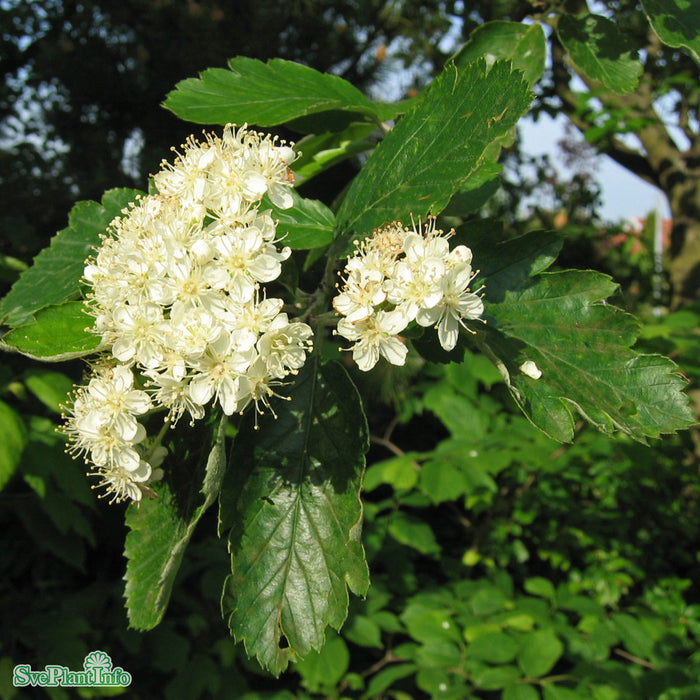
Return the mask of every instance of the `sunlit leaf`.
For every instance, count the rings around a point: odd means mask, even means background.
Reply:
[[[342,367],[334,363],[319,367],[310,359],[288,391],[291,401],[275,403],[276,418],[269,414],[261,417],[258,431],[252,430],[252,417],[244,425],[236,439],[229,471],[221,495],[221,530],[231,529],[229,543],[232,559],[232,573],[225,585],[222,606],[235,638],[271,672],[278,675],[289,663],[322,646],[327,625],[339,629],[348,613],[348,589],[363,596],[368,586],[368,573],[360,538],[362,508],[359,496],[368,432],[358,395]]]

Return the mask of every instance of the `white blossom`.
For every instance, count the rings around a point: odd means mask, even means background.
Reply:
[[[312,328],[282,313],[283,300],[266,297],[259,285],[275,281],[291,251],[277,240],[276,223],[267,211],[260,211],[261,198],[267,194],[276,207],[287,208],[294,203],[289,190],[294,178],[289,167],[297,155],[290,146],[247,129],[228,125],[220,138],[209,133],[201,142],[190,136],[171,162],[164,161],[153,178],[157,192],[138,199],[113,221],[93,257],[85,263],[84,280],[89,289],[86,305],[109,356],[95,367],[85,386],[77,388],[64,429],[70,440],[70,452],[84,457],[114,500],[140,500],[143,494],[153,494],[148,484],[161,476],[162,445],[150,438],[137,418],[161,409],[169,426],[187,413],[192,421],[204,418],[206,405],[216,404],[229,416],[254,401],[257,411],[269,408],[274,386],[301,367],[312,348]]]
[[[465,244],[450,249],[449,240],[454,232],[446,234],[435,228],[435,219],[430,217],[424,227],[421,222],[409,229],[396,222],[375,231],[372,237],[355,243],[355,253],[348,258],[344,278],[339,293],[333,300],[334,309],[343,317],[338,323],[337,333],[354,343],[350,348],[360,369],[365,371],[372,368],[381,356],[396,365],[404,365],[407,349],[399,334],[413,321],[422,326],[434,326],[440,343],[448,352],[456,347],[461,328],[473,332],[465,323],[480,318],[484,310],[480,290],[472,291],[470,285],[475,276],[471,268],[472,252]]]

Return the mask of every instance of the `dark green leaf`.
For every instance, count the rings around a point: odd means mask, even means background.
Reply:
[[[652,27],[662,41],[669,46],[686,48],[697,62],[700,62],[700,4],[691,0],[642,0],[642,5]]]
[[[279,209],[266,199],[264,205],[272,210],[272,215],[279,223],[277,230],[278,237],[284,237],[282,243],[296,250],[302,250],[323,247],[329,244],[333,239],[335,228],[335,218],[331,210],[318,200],[305,199],[294,190],[289,190],[295,204],[289,209]]]
[[[202,487],[199,493],[197,477],[202,478],[200,469],[188,474],[180,473],[183,483],[188,484],[186,494],[181,488],[174,492],[166,481],[156,486],[157,498],[143,500],[137,505],[130,505],[126,514],[126,524],[130,530],[126,538],[124,553],[127,561],[125,596],[130,626],[139,630],[152,629],[160,622],[168,605],[173,585],[186,548],[197,524],[204,513],[217,498],[226,467],[225,438],[226,419],[221,419],[215,436],[209,435],[208,444],[213,444],[206,460]],[[177,459],[181,455],[171,455],[169,459]],[[184,481],[184,476],[189,476],[189,482]],[[167,460],[163,468],[168,469]]]
[[[77,295],[79,283],[83,273],[85,260],[96,246],[100,245],[100,235],[104,234],[108,225],[130,201],[134,201],[140,192],[128,189],[113,189],[104,193],[101,204],[91,201],[83,201],[76,204],[69,214],[69,226],[54,236],[49,247],[41,251],[30,268],[23,273],[0,303],[0,322],[14,327],[28,323],[35,312],[50,305],[57,305]]]
[[[480,57],[490,57],[486,60],[512,59],[513,67],[521,71],[531,87],[541,78],[545,68],[546,42],[543,30],[539,22],[528,25],[517,22],[491,21],[476,28],[471,34],[467,42],[451,60],[457,65],[463,67]]]
[[[413,109],[400,121],[371,155],[361,173],[355,179],[338,213],[339,228],[344,232],[370,233],[374,228],[397,219],[406,220],[412,212],[417,216],[430,211],[438,215],[456,192],[465,189],[468,181],[484,162],[488,147],[508,133],[529,106],[531,95],[521,73],[513,73],[509,62],[498,62],[489,69],[484,60],[479,60],[462,69],[450,63],[433,82]]]
[[[564,646],[552,629],[545,629],[529,633],[517,657],[518,663],[523,672],[530,678],[536,678],[546,675],[553,667],[564,652]]]
[[[36,312],[33,322],[18,327],[6,333],[0,346],[7,350],[13,350],[33,358],[48,362],[60,362],[94,353],[100,345],[101,341],[98,335],[89,331],[94,320],[86,314],[84,304],[78,300],[44,308]]]
[[[281,59],[273,59],[265,63],[256,59],[238,56],[229,61],[229,69],[212,68],[201,73],[199,78],[182,80],[168,95],[164,105],[182,119],[201,124],[249,123],[264,127],[281,124],[310,115],[343,110],[376,120],[375,110],[371,102],[355,87],[340,77],[322,73],[304,65]],[[306,133],[316,131],[315,124],[304,125],[297,122],[297,129]],[[326,114],[324,131],[330,130]]]
[[[619,430],[640,441],[689,427],[694,421],[683,389],[685,382],[677,373],[674,363],[660,356],[640,355],[630,349],[638,329],[635,319],[603,301],[616,289],[608,277],[592,271],[566,271],[557,273],[545,273],[534,283],[506,292],[502,301],[492,304],[488,283],[486,293],[487,326],[477,331],[475,340],[499,367],[516,401],[531,420],[547,434],[560,441],[569,441],[573,438],[574,408],[603,432]],[[543,375],[537,379],[526,368],[525,362],[533,362]]]
[[[590,79],[601,83],[608,88],[618,93],[632,92],[636,87],[643,70],[635,52],[614,22],[598,15],[586,15],[576,16],[565,14],[558,19],[557,33],[572,62],[581,73]]]
[[[0,441],[0,491],[12,477],[18,466],[26,443],[26,429],[24,423],[15,410],[0,400],[0,433],[3,437]]]
[[[276,675],[286,668],[288,662],[322,646],[327,624],[339,630],[348,612],[348,589],[363,596],[368,586],[368,573],[360,537],[362,510],[359,496],[368,432],[358,393],[341,366],[333,362],[320,368],[310,359],[295,380],[289,392],[291,400],[276,407],[277,418],[267,414],[259,420],[259,430],[254,431],[251,416],[237,435],[230,469],[221,495],[221,531],[230,528],[229,544],[232,555],[232,575],[226,580],[222,605],[235,639],[244,641],[248,653]]]

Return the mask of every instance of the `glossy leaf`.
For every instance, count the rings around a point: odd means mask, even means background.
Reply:
[[[673,47],[687,49],[696,61],[700,63],[700,5],[692,0],[642,0],[642,6],[652,27],[663,43]]]
[[[633,92],[637,85],[642,72],[642,66],[625,37],[614,22],[598,15],[561,15],[557,25],[557,33],[574,66],[590,79],[601,83],[609,89],[619,93]]]
[[[48,306],[59,304],[77,296],[86,258],[100,242],[100,235],[104,234],[108,225],[130,201],[134,201],[140,192],[128,189],[112,189],[104,194],[101,202],[83,201],[76,204],[69,214],[69,226],[54,236],[49,247],[41,251],[30,268],[23,273],[0,303],[0,322],[14,327],[28,323],[35,312]]]
[[[607,276],[593,271],[568,271],[543,274],[535,280],[531,278],[550,264],[556,245],[547,246],[546,234],[536,233],[494,247],[491,252],[484,238],[473,244],[474,262],[482,271],[476,283],[485,283],[485,324],[472,339],[496,364],[517,403],[531,420],[548,435],[560,441],[570,441],[573,437],[575,411],[604,432],[621,431],[640,441],[689,427],[694,421],[683,389],[685,382],[678,374],[674,363],[661,356],[640,354],[631,349],[638,333],[638,325],[634,318],[605,302],[617,287]],[[535,364],[543,376],[536,380],[525,362]]]
[[[539,22],[528,25],[519,22],[491,21],[477,27],[471,34],[467,42],[451,60],[456,64],[463,67],[481,57],[488,57],[487,60],[508,59],[512,61],[514,68],[521,71],[531,87],[541,78],[545,68],[546,42],[543,30]]]
[[[394,128],[373,152],[362,171],[355,179],[337,215],[340,231],[370,234],[374,228],[395,220],[408,220],[411,214],[423,216],[430,211],[434,214],[440,213],[455,193],[465,188],[469,180],[484,163],[488,148],[507,133],[528,108],[531,96],[521,73],[512,72],[510,63],[501,61],[489,68],[483,59],[462,68],[450,63],[433,82],[417,104]]]
[[[248,654],[257,656],[261,664],[277,676],[289,662],[323,646],[326,625],[339,629],[347,616],[348,589],[363,596],[368,586],[368,573],[360,538],[362,509],[359,496],[368,432],[358,393],[340,365],[332,363],[319,367],[310,359],[289,390],[290,402],[275,402],[276,418],[268,413],[259,419],[259,430],[254,432],[251,415],[237,436],[221,498],[221,530],[231,529],[228,542],[232,556],[232,573],[225,583],[222,607],[235,638],[244,642]]]
[[[202,470],[191,470],[191,464],[180,470],[178,482],[187,485],[174,491],[166,481],[154,486],[157,496],[153,499],[144,498],[139,504],[130,505],[126,514],[126,524],[130,530],[126,538],[124,554],[127,559],[125,597],[130,626],[139,630],[150,630],[160,622],[168,605],[174,581],[182,561],[183,555],[197,524],[204,513],[217,498],[226,467],[225,419],[220,421],[214,441],[210,433],[203,444],[213,445],[207,455],[201,491],[197,482]],[[165,469],[173,469],[172,460],[179,458],[184,464],[183,454],[171,454],[166,458]]]
[[[240,56],[229,60],[229,69],[211,68],[201,73],[199,78],[192,78],[181,81],[167,97],[164,106],[182,119],[201,124],[251,123],[263,127],[281,124],[304,117],[341,110],[377,121],[376,111],[371,102],[353,85],[339,77],[323,73],[304,65],[281,59],[272,59],[267,62]],[[298,130],[307,133],[317,130],[298,123]]]
[[[94,319],[86,314],[84,304],[78,300],[44,308],[35,313],[34,319],[31,323],[17,327],[5,334],[0,346],[7,350],[12,350],[45,362],[65,361],[93,353],[99,348],[101,341],[100,336],[89,331]]]

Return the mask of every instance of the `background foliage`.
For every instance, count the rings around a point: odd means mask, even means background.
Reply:
[[[522,417],[502,377],[484,356],[464,348],[463,363],[424,362],[352,377],[365,398],[371,447],[365,477],[364,542],[373,582],[366,599],[351,598],[349,618],[338,634],[328,629],[325,646],[273,681],[234,643],[221,619],[219,597],[230,563],[215,535],[219,524],[206,494],[193,493],[196,530],[174,535],[191,538],[163,622],[150,632],[129,631],[123,604],[123,515],[94,498],[80,465],[67,457],[54,427],[67,391],[83,370],[78,361],[46,369],[15,355],[4,355],[1,379],[0,516],[3,526],[0,697],[24,697],[9,683],[14,663],[81,665],[89,650],[104,649],[135,678],[128,697],[402,698],[692,698],[700,692],[698,571],[699,509],[696,435],[693,431],[644,445],[625,437],[611,439],[577,422],[572,446],[553,442]],[[100,228],[83,226],[117,211],[132,193],[116,190],[74,210],[65,229],[65,213],[76,198],[97,199],[113,185],[143,186],[144,175],[191,130],[157,105],[180,79],[236,55],[290,57],[345,77],[365,91],[380,82],[386,66],[417,65],[416,85],[426,82],[448,57],[434,48],[451,23],[466,36],[486,19],[516,19],[551,8],[521,3],[379,4],[300,3],[243,5],[235,18],[210,3],[99,3],[3,2],[3,159],[5,272],[8,282],[58,228],[52,260],[60,267],[61,245],[93,241]],[[646,31],[634,3],[616,3],[614,20],[581,17],[585,5],[562,5],[557,32],[548,36],[553,65],[539,85],[535,111],[566,111],[592,144],[667,189],[675,218],[667,269],[673,313],[652,316],[652,239],[602,227],[595,219],[595,189],[586,175],[572,185],[551,178],[555,202],[531,218],[560,229],[565,244],[559,264],[612,271],[623,284],[618,301],[642,315],[640,350],[673,356],[695,389],[700,372],[692,253],[697,177],[694,168],[697,67],[687,55],[664,46]],[[503,196],[488,187],[495,172],[485,172],[466,211],[508,215],[506,237],[530,229],[511,204],[527,190],[526,171],[513,148],[506,156],[516,162]],[[70,314],[60,289],[50,284],[39,295],[31,278],[2,309],[20,329],[33,312]],[[344,160],[322,183],[311,178],[301,190],[330,205],[356,168],[346,157],[365,150],[329,140],[327,160]],[[611,65],[592,66],[580,36],[617,43],[621,31],[627,37]],[[678,148],[655,110],[662,94],[676,100],[669,109],[691,146]],[[379,121],[400,115],[405,107],[370,107],[357,92],[357,111]],[[483,25],[466,49],[510,35],[504,25]],[[333,222],[320,202],[309,214],[323,237]],[[355,123],[341,132],[353,144],[371,133]],[[645,48],[643,72],[628,62],[626,51]],[[348,196],[345,211],[353,212],[364,195],[358,186]],[[194,453],[187,458],[215,474],[217,465]],[[583,76],[588,92],[573,93],[572,74]],[[343,386],[340,367],[328,376],[329,387]],[[643,8],[653,18],[664,6],[646,1]],[[641,137],[641,148],[623,137],[632,131]],[[524,51],[532,34],[518,29]],[[471,220],[471,229],[493,226]],[[300,133],[315,131],[307,120]]]

